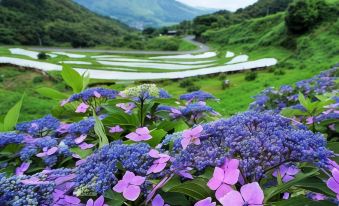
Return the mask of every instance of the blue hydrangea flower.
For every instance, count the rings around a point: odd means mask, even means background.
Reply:
[[[90,88],[80,93],[72,95],[68,100],[68,102],[79,101],[86,102],[88,103],[92,98],[96,98],[109,99],[115,99],[118,94],[118,91],[109,89],[101,88]]]
[[[40,119],[35,120],[28,122],[21,123],[17,125],[16,126],[16,130],[20,131],[21,132],[29,134],[35,137],[42,137],[54,134],[56,129],[59,127],[60,123],[60,121],[50,115],[48,115]]]
[[[10,144],[19,144],[23,142],[25,138],[25,135],[21,134],[18,134],[14,132],[9,132],[7,133],[0,133],[0,148],[3,147],[4,147]]]
[[[205,101],[209,99],[217,99],[214,96],[209,93],[202,91],[193,91],[195,92],[188,93],[180,96],[179,98],[180,100],[193,101]]]

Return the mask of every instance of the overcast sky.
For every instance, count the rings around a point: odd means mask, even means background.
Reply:
[[[213,8],[220,9],[226,9],[232,11],[234,11],[238,9],[239,8],[243,8],[256,2],[258,0],[176,0],[182,2],[195,7]]]

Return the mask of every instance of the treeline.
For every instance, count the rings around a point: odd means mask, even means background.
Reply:
[[[202,40],[201,37],[204,32],[210,29],[217,29],[224,28],[231,25],[239,23],[247,19],[261,17],[273,14],[282,11],[286,10],[288,6],[293,0],[259,0],[258,2],[243,9],[239,9],[235,12],[231,12],[224,10],[219,11],[215,13],[196,17],[193,21],[184,21],[177,25],[169,27],[161,28],[155,32],[163,33],[169,30],[176,30],[180,33],[189,34],[194,34],[198,39]]]
[[[136,32],[120,22],[104,17],[95,14],[74,3],[70,0],[1,0],[0,5],[0,44],[7,44],[40,45],[52,45],[69,44],[75,47],[90,47],[98,45],[106,45],[116,47],[128,46],[127,42],[131,39],[141,39]]]

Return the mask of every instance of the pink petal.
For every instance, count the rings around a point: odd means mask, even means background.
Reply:
[[[294,177],[289,175],[285,175],[282,179],[283,182],[285,183],[290,181],[294,179]]]
[[[142,139],[137,133],[133,132],[131,133],[127,135],[126,134],[126,138],[136,142],[142,141]]]
[[[200,134],[203,130],[203,127],[200,125],[196,127],[191,130],[191,134],[196,137],[200,136]]]
[[[224,169],[238,169],[239,165],[239,160],[237,159],[233,159],[229,160],[226,160],[225,164]]]
[[[81,135],[81,136],[75,139],[74,142],[77,144],[79,144],[83,142],[87,137],[87,135]]]
[[[213,177],[217,179],[221,182],[223,181],[225,176],[225,172],[222,168],[218,167],[215,167],[213,175]]]
[[[77,145],[81,148],[79,149],[86,150],[92,148],[96,145],[92,144],[88,144],[84,142],[82,143],[79,145]]]
[[[84,103],[81,103],[77,108],[75,112],[78,113],[86,113],[86,112],[89,107],[90,106]]]
[[[136,177],[134,173],[129,171],[126,171],[122,179],[123,180],[129,183],[132,182],[130,181]]]
[[[148,175],[152,173],[153,173],[153,172],[157,165],[155,164],[153,164],[148,170],[146,174]]]
[[[135,177],[131,179],[130,184],[137,185],[139,186],[140,185],[144,183],[146,178],[144,177],[139,176],[135,176]]]
[[[339,194],[339,183],[337,182],[336,181],[332,176],[327,182],[327,187],[333,191],[334,192],[338,194]]]
[[[147,127],[142,127],[144,128],[140,128],[136,129],[136,133],[140,135],[146,135],[150,133],[150,132]]]
[[[201,143],[200,139],[198,138],[194,138],[193,140],[193,144],[198,145],[202,144]]]
[[[232,187],[226,184],[222,184],[216,191],[215,195],[218,200],[220,201],[220,199],[226,195],[228,193],[232,191],[233,191]]]
[[[264,194],[262,190],[257,182],[252,183],[248,184],[247,184],[241,187],[241,195],[242,195],[244,200],[250,204],[254,204],[261,205],[263,202],[264,198]]]
[[[289,199],[290,194],[286,192],[285,192],[283,196],[283,199],[287,200],[288,199]]]
[[[102,97],[101,96],[101,94],[96,91],[94,91],[94,96],[98,98]]]
[[[223,182],[218,179],[214,177],[213,177],[208,181],[207,186],[212,190],[217,190],[220,186],[222,183]]]
[[[47,156],[47,153],[45,152],[41,152],[43,153],[39,153],[35,156],[42,158],[40,157],[43,157]]]
[[[152,139],[152,136],[148,134],[146,135],[141,135],[141,140],[146,141]]]
[[[237,183],[239,178],[240,172],[240,170],[238,169],[227,169],[225,172],[224,180],[223,181],[228,184],[231,185],[233,185]]]
[[[161,164],[157,164],[153,170],[153,173],[158,173],[162,171],[163,171],[167,164],[168,163],[159,163]]]
[[[167,155],[165,156],[164,156],[158,159],[158,163],[162,163],[160,164],[164,163],[167,163],[170,159],[171,157]]]
[[[185,149],[186,149],[189,144],[191,139],[189,138],[185,138],[185,137],[181,140],[181,144],[184,150]]]
[[[52,148],[48,150],[46,154],[49,156],[52,155],[57,152],[58,148],[59,147],[52,147]]]
[[[331,170],[333,178],[337,181],[335,182],[338,182],[339,184],[339,170],[337,168],[333,168],[335,169],[332,169],[332,172]]]
[[[225,195],[225,196],[220,199],[220,203],[224,206],[243,206],[245,202],[244,201],[242,198],[241,194],[237,191],[230,191],[230,192]]]
[[[201,200],[194,204],[194,206],[215,206],[216,204],[217,203],[212,203],[212,199],[213,198],[209,197],[208,198]]]
[[[55,180],[55,184],[58,185],[59,185],[74,179],[76,178],[76,175],[74,174],[70,174],[72,175],[63,176],[65,177],[60,177],[56,179]]]
[[[76,205],[80,203],[81,202],[79,198],[72,196],[65,195],[65,197],[64,198],[67,203],[75,204]]]
[[[89,199],[86,204],[86,206],[94,206],[94,202],[93,199]]]
[[[152,202],[152,206],[164,206],[165,203],[162,197],[158,194],[157,194],[153,200]]]
[[[102,195],[94,202],[94,206],[103,206],[104,204],[104,197]]]
[[[121,180],[113,187],[113,189],[114,191],[120,193],[122,193],[128,186],[128,182]]]
[[[134,201],[139,197],[141,191],[139,186],[132,185],[128,186],[123,192],[123,195],[127,200]]]

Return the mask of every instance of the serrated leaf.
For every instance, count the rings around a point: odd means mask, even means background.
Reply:
[[[75,70],[71,67],[67,65],[63,65],[63,70],[62,68],[61,74],[63,78],[67,85],[68,85],[72,88],[74,93],[78,93],[82,91],[83,87],[83,79],[81,75]]]
[[[10,131],[14,128],[18,121],[21,109],[24,96],[25,95],[23,95],[19,102],[16,103],[7,113],[4,119],[3,126],[3,131]]]
[[[60,100],[67,99],[68,97],[69,96],[65,94],[53,89],[45,87],[40,88],[36,89],[37,92],[43,96],[53,99]]]

